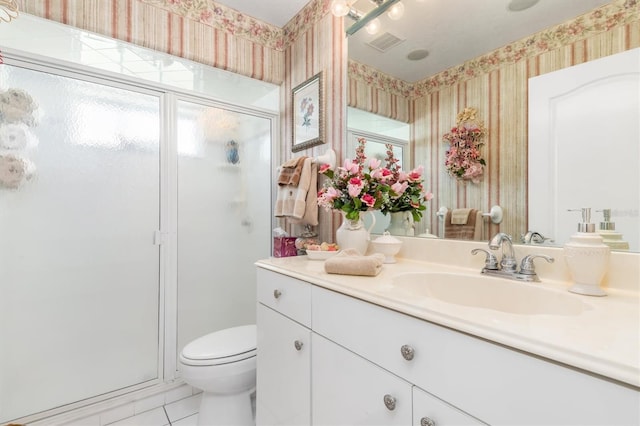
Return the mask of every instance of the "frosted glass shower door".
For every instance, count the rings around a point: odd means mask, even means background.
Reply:
[[[160,97],[156,93],[128,89],[5,65],[1,71],[0,91],[11,94],[16,100],[11,114],[0,114],[0,344],[0,423],[157,379],[159,370],[159,247],[154,245],[154,231],[159,230],[159,163]]]
[[[177,105],[178,196],[177,215],[178,285],[177,352],[181,350],[190,340],[227,327],[255,323],[256,291],[254,261],[270,256],[271,226],[271,197],[270,193],[272,120],[246,112],[239,112],[182,100]]]

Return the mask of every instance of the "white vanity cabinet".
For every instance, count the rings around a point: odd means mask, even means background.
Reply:
[[[310,299],[310,284],[298,281],[283,275],[273,273],[258,269],[258,298],[257,313],[258,335],[256,419],[257,425],[285,425],[298,426],[311,424],[310,394],[311,390],[310,375],[311,362]]]
[[[637,389],[483,339],[271,271],[261,270],[258,275],[258,291],[261,302],[258,314],[258,425],[285,424],[264,422],[260,411],[282,411],[282,416],[293,411],[300,412],[302,398],[312,414],[310,419],[297,421],[299,425],[366,425],[371,424],[432,426],[489,424],[494,425],[640,425],[640,394]],[[296,325],[311,333],[311,359],[304,372],[288,358],[279,358],[277,347],[291,346],[290,329],[260,313],[266,309],[285,322],[294,320],[291,312],[303,309],[310,315]],[[282,295],[280,301],[273,301],[274,284],[298,286],[299,304],[293,309]],[[271,393],[276,390],[290,395],[276,401]],[[285,315],[276,312],[279,303]]]

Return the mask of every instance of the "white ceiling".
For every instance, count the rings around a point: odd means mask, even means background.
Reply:
[[[403,0],[405,11],[403,18],[393,22],[384,13],[380,18],[383,27],[377,35],[372,36],[362,29],[349,38],[349,58],[361,63],[368,64],[385,73],[409,82],[415,82],[532,34],[580,15],[607,3],[612,0],[541,0],[532,8],[518,12],[510,12],[507,7],[511,0]],[[244,0],[215,0],[220,3],[282,28],[309,0],[272,0],[266,1]],[[383,53],[366,44],[387,31],[406,40]],[[424,59],[414,62],[406,59],[407,54],[416,49],[426,49],[430,54]],[[365,12],[374,7],[370,0],[356,0],[353,6]],[[345,18],[345,28],[354,23],[349,18]]]

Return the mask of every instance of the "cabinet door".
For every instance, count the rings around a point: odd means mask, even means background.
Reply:
[[[298,426],[310,424],[310,330],[291,320],[262,304],[258,304],[257,313],[257,354],[257,370],[256,421],[257,425],[294,425]]]
[[[316,334],[312,334],[312,414],[313,424],[325,426],[338,425],[411,425],[412,404],[411,399],[411,385],[394,375],[336,344]]]
[[[413,426],[475,426],[485,424],[419,388],[414,386],[413,389]]]

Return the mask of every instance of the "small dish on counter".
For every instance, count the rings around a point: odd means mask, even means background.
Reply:
[[[319,250],[311,250],[307,249],[306,251],[307,255],[310,260],[325,260],[339,253],[340,252],[339,250],[335,251]]]
[[[385,257],[384,263],[390,264],[391,263],[396,263],[395,255],[399,252],[403,242],[396,238],[392,237],[388,231],[385,231],[382,236],[372,241],[372,244],[376,253],[382,253]]]

